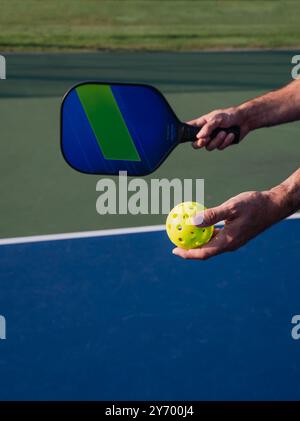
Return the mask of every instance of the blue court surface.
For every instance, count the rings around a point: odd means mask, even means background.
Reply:
[[[0,400],[250,400],[287,400],[300,398],[300,340],[294,340],[291,335],[293,315],[300,314],[300,278],[299,274],[300,218],[295,218],[281,222],[236,252],[222,255],[207,261],[184,261],[170,254],[172,247],[163,230],[147,232],[11,244],[1,244],[0,249],[0,313],[6,317],[7,340],[0,340]]]

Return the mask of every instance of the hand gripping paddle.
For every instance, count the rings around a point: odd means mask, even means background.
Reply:
[[[107,175],[114,175],[126,170],[128,175],[137,176],[149,174],[159,167],[175,147],[180,143],[194,141],[200,128],[180,122],[164,97],[156,88],[148,85],[93,82],[80,83],[68,91],[63,100],[61,108],[61,147],[64,158],[70,166],[84,173]],[[238,143],[240,134],[239,126],[233,126],[229,128],[218,128],[213,131],[212,139],[222,130],[235,136],[233,143]]]

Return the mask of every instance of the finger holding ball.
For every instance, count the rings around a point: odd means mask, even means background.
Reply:
[[[193,217],[198,213],[206,209],[204,206],[196,202],[183,202],[174,207],[169,214],[166,221],[166,228],[169,239],[178,247],[188,250],[189,249],[201,247],[211,239],[214,230],[214,226],[206,227],[198,227],[193,224]]]

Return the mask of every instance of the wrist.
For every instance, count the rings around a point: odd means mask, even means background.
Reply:
[[[251,116],[251,112],[250,108],[249,103],[244,103],[236,107],[235,111],[238,117],[239,124],[241,128],[242,136],[243,137],[247,135],[248,133],[256,128],[252,123],[253,119]]]
[[[299,204],[298,199],[295,194],[291,186],[282,183],[264,193],[267,195],[275,221],[277,221],[285,218],[297,211],[299,208]]]
[[[249,132],[259,128],[268,126],[270,125],[267,108],[266,104],[264,100],[259,98],[255,98],[242,104],[239,107],[241,113]]]

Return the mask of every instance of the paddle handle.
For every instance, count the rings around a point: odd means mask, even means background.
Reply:
[[[196,140],[196,136],[199,131],[200,131],[201,127],[198,127],[190,125],[183,123],[180,130],[180,141],[181,143],[186,142],[192,142]],[[234,138],[231,144],[235,144],[239,143],[240,139],[240,127],[236,125],[228,128],[218,128],[214,129],[210,137],[212,140],[219,132],[223,131],[227,133],[228,134],[232,133],[234,134]]]

